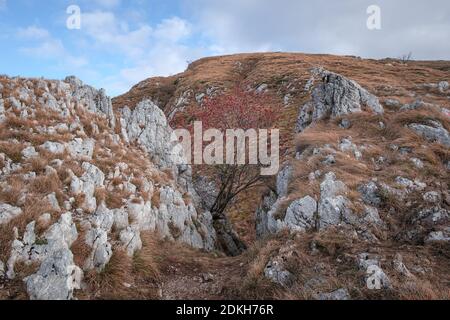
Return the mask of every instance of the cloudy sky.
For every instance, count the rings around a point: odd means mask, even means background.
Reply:
[[[0,74],[27,76],[41,76],[60,79],[72,73],[95,87],[104,87],[110,95],[117,95],[126,91],[133,85],[149,76],[174,74],[184,70],[188,62],[206,56],[243,52],[280,51],[341,54],[376,58],[399,57],[412,51],[414,59],[450,59],[450,1],[446,0],[279,0],[40,0],[0,0],[0,39],[2,46],[0,53]],[[367,10],[370,5],[376,5],[380,8],[381,30],[369,30],[366,23],[370,15]],[[67,29],[67,21],[77,21],[66,11],[70,5],[77,5],[81,11],[81,29]]]

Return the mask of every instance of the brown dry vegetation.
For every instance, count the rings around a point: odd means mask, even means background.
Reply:
[[[409,104],[420,97],[427,102],[448,106],[448,97],[435,90],[417,87],[425,83],[436,83],[450,78],[448,62],[410,62],[406,65],[395,60],[364,60],[354,57],[274,53],[262,54],[246,54],[202,59],[191,64],[184,73],[170,77],[148,79],[132,88],[130,92],[113,100],[115,111],[125,106],[132,108],[144,98],[151,98],[169,115],[179,97],[188,91],[190,98],[186,113],[197,107],[194,95],[214,86],[218,92],[234,87],[238,83],[254,88],[264,83],[268,85],[269,93],[281,114],[276,127],[281,128],[282,160],[292,160],[298,152],[310,153],[314,148],[329,144],[336,148],[341,138],[351,136],[354,144],[367,146],[360,162],[350,154],[339,152],[335,155],[337,163],[327,169],[322,164],[323,156],[313,156],[294,163],[294,177],[289,187],[289,196],[276,214],[282,217],[290,201],[306,195],[318,197],[320,180],[309,182],[308,174],[318,169],[333,171],[349,188],[347,196],[352,200],[358,199],[357,186],[375,176],[381,181],[392,185],[396,176],[417,178],[428,184],[438,181],[443,192],[448,190],[449,175],[443,164],[450,159],[450,150],[437,143],[430,144],[404,126],[410,123],[423,123],[430,119],[438,120],[450,131],[450,123],[447,116],[433,108],[399,112],[396,107],[385,107],[386,113],[382,116],[363,113],[346,116],[353,125],[347,130],[339,128],[340,118],[323,120],[297,136],[294,131],[298,110],[310,97],[303,89],[310,76],[309,70],[317,65],[355,80],[383,101],[390,97]],[[161,297],[160,286],[168,282],[185,284],[183,277],[195,278],[200,272],[212,272],[222,289],[217,292],[194,292],[199,298],[270,299],[274,298],[297,299],[312,299],[317,292],[306,289],[306,283],[317,275],[318,265],[325,280],[316,290],[329,292],[342,287],[348,288],[352,298],[435,299],[449,299],[448,274],[450,267],[449,248],[432,245],[421,246],[393,243],[380,236],[382,242],[370,247],[340,230],[294,236],[283,233],[260,242],[255,241],[254,212],[267,188],[261,188],[242,195],[228,212],[239,233],[252,248],[238,258],[224,258],[221,253],[206,254],[178,244],[156,240],[155,236],[143,234],[144,249],[130,259],[123,251],[115,250],[111,261],[102,273],[91,272],[86,275],[88,290],[76,294],[79,299],[153,299]],[[22,119],[18,110],[13,110],[6,100],[7,118],[0,126],[0,153],[4,153],[15,162],[23,162],[24,168],[20,173],[35,171],[39,176],[28,184],[15,175],[8,179],[10,190],[0,190],[0,201],[19,206],[21,191],[28,189],[31,195],[21,207],[25,213],[0,228],[0,260],[7,261],[15,226],[22,235],[26,225],[44,213],[51,213],[53,222],[60,217],[41,198],[52,192],[56,192],[60,205],[66,196],[63,191],[68,179],[67,168],[82,176],[81,162],[73,160],[66,154],[54,155],[40,151],[40,157],[24,161],[20,152],[28,145],[37,147],[47,141],[64,142],[72,140],[75,136],[64,131],[51,135],[38,133],[37,126],[49,126],[64,122],[56,112],[36,106],[35,119]],[[92,162],[105,173],[111,172],[120,161],[129,164],[126,174],[141,178],[143,166],[147,168],[145,174],[158,187],[171,184],[172,172],[158,171],[136,145],[115,144],[104,131],[108,128],[105,119],[93,116],[78,108],[86,136],[105,141],[101,146],[97,145]],[[387,256],[382,262],[396,289],[382,294],[365,290],[363,275],[356,267],[354,255],[369,251]],[[263,274],[265,265],[289,240],[294,243],[296,254],[287,261],[287,267],[295,276],[296,282],[290,290],[284,290],[266,279]],[[398,198],[383,194],[385,206],[379,212],[389,226],[390,239],[408,224],[411,213]],[[399,251],[408,267],[425,264],[425,274],[415,272],[415,285],[397,276],[388,262]],[[99,201],[105,201],[109,209],[120,208],[130,195],[124,191],[98,189],[95,195]],[[391,144],[412,148],[411,155],[424,161],[425,169],[419,170],[391,148]],[[80,236],[72,247],[77,264],[82,265],[90,251],[84,242],[84,234],[80,231]],[[58,175],[43,176],[46,166],[56,158],[64,160],[64,166],[58,169]],[[26,298],[22,283],[16,282],[10,285],[10,298]],[[170,293],[179,298],[191,298],[194,287],[185,285]],[[4,97],[18,94],[10,89],[5,79],[0,77]],[[151,198],[152,206],[160,207],[160,195],[157,189],[153,195],[140,195]],[[413,206],[421,201],[420,194],[411,193],[407,200]],[[35,269],[17,266],[18,275],[29,275]],[[137,178],[131,182],[141,191],[143,181]],[[373,162],[381,155],[387,160],[380,166]],[[75,207],[82,206],[83,196],[76,196]],[[292,96],[285,107],[283,98],[289,92]],[[317,248],[319,253],[311,253],[312,242]],[[395,208],[396,216],[388,215],[390,208]],[[94,132],[93,121],[97,124],[100,132]],[[38,226],[38,233],[44,232],[44,226]],[[180,231],[171,228],[175,238]],[[386,125],[383,130],[379,125],[380,121]],[[116,125],[116,133],[120,133],[120,126]],[[122,181],[114,181],[112,185],[119,185]]]
[[[311,182],[308,178],[309,174],[319,169],[324,173],[332,171],[348,186],[347,197],[352,200],[356,212],[361,211],[357,186],[374,178],[393,186],[397,175],[419,180],[444,192],[448,191],[450,178],[444,164],[450,160],[449,148],[437,143],[430,144],[405,126],[411,123],[424,123],[428,120],[438,120],[450,131],[449,117],[434,107],[424,107],[417,110],[401,111],[396,107],[385,106],[385,115],[373,115],[366,112],[345,116],[353,124],[346,131],[338,126],[342,118],[324,120],[312,126],[299,135],[295,134],[294,130],[299,108],[309,100],[309,94],[303,89],[310,76],[310,68],[319,66],[350,78],[380,98],[382,104],[387,99],[397,99],[401,104],[412,103],[418,98],[430,103],[448,107],[448,97],[437,90],[420,86],[426,83],[437,83],[450,78],[448,63],[411,61],[406,64],[394,59],[378,60],[364,60],[357,57],[280,53],[246,54],[201,59],[191,64],[184,73],[167,78],[155,78],[146,80],[132,88],[130,92],[113,100],[115,110],[127,105],[131,108],[144,97],[153,99],[167,115],[172,114],[176,100],[186,92],[191,99],[181,117],[187,117],[190,110],[197,107],[194,95],[214,86],[218,92],[234,87],[237,82],[255,88],[265,83],[281,114],[276,127],[281,128],[282,160],[290,160],[294,166],[294,176],[289,187],[289,196],[280,206],[278,214],[281,218],[290,202],[306,195],[318,198],[321,178]],[[260,256],[253,254],[247,262],[257,264],[251,267],[251,277],[245,280],[246,290],[230,289],[233,294],[239,293],[241,297],[254,297],[311,298],[315,293],[292,289],[289,295],[267,282],[261,274],[262,267],[267,261],[269,254],[287,240],[283,237],[272,243],[259,244]],[[261,188],[239,198],[228,213],[241,237],[251,244],[254,240],[254,213],[261,197],[269,188]],[[384,206],[379,213],[389,226],[388,234],[376,234],[383,241],[393,237],[405,227],[412,213],[398,198],[383,195]],[[323,290],[333,290],[349,284],[362,288],[361,279],[353,261],[344,269],[324,257],[308,257],[306,244],[296,265],[310,266],[322,259],[336,270],[343,271],[343,277],[331,276]],[[396,283],[398,290],[390,293],[390,297],[403,299],[448,297],[448,286],[439,287],[437,279],[418,279],[415,288],[408,284]],[[335,155],[336,163],[329,167],[322,165],[325,155],[310,156],[313,149],[329,144],[336,150],[341,139],[350,136],[358,147],[364,146],[363,157],[360,162],[350,153],[338,151]],[[323,248],[325,254],[335,258],[336,252],[366,250],[355,243],[353,248],[348,248],[345,237],[337,238],[332,234],[319,234],[316,239]],[[404,201],[415,207],[423,201],[420,193],[410,193]],[[428,247],[420,247],[421,254],[431,260],[439,261],[439,256]],[[385,242],[378,250],[382,252],[404,251],[392,243]],[[351,293],[354,298],[381,298],[361,289]],[[408,160],[413,157],[423,160],[424,168],[419,170]],[[412,149],[408,155],[402,155],[392,149],[392,145]],[[291,161],[298,152],[304,152],[308,161]],[[292,94],[288,104],[284,107],[283,98],[288,93]],[[313,235],[306,235],[305,243],[311,242]],[[381,157],[385,158],[383,164],[376,161]],[[393,207],[397,215],[388,214]],[[297,271],[306,272],[303,277],[308,275],[304,267]],[[162,99],[159,88],[163,88],[164,96]],[[401,252],[407,258],[413,254]],[[438,274],[446,274],[439,267]],[[273,181],[267,184],[273,187]]]
[[[111,259],[103,271],[99,273],[92,271],[87,274],[85,279],[88,287],[85,291],[81,292],[76,296],[80,299],[119,300],[126,300],[130,299],[141,300],[155,299],[158,298],[158,284],[161,279],[159,265],[155,260],[160,252],[159,243],[153,235],[147,234],[143,234],[142,238],[143,244],[143,249],[133,257],[128,257],[125,251],[115,250]],[[75,252],[83,252],[83,244],[75,244]]]
[[[197,106],[194,95],[213,87],[223,90],[234,87],[237,82],[256,88],[263,83],[268,84],[269,94],[274,97],[274,102],[280,110],[281,116],[276,126],[281,129],[282,156],[292,157],[296,154],[295,136],[293,130],[298,114],[298,108],[308,100],[308,94],[302,90],[310,76],[309,70],[315,66],[321,66],[329,70],[340,73],[355,80],[370,91],[383,98],[396,98],[405,103],[412,102],[410,98],[406,98],[408,91],[425,82],[436,82],[446,79],[446,73],[439,68],[439,63],[427,64],[411,62],[408,66],[394,60],[364,60],[354,57],[344,57],[325,55],[313,55],[282,53],[266,53],[264,54],[244,54],[201,59],[192,63],[184,73],[167,78],[154,78],[146,80],[132,88],[127,94],[113,99],[113,105],[116,110],[126,105],[131,108],[144,98],[151,98],[169,115],[172,111],[176,100],[186,92],[191,92],[189,104],[183,116]],[[356,138],[354,131],[344,132],[335,125],[335,130],[330,130],[330,122],[311,132],[311,139],[320,139],[315,143],[339,143],[338,137],[351,135]],[[377,126],[382,117],[363,114],[353,118],[356,127],[363,129],[367,135],[381,134]],[[239,226],[243,223],[251,227],[251,213],[248,219],[236,218],[235,225],[243,236],[252,232],[248,228],[244,231]],[[360,168],[353,169],[353,163],[348,163],[345,158],[340,162],[349,164],[341,171],[345,173],[346,168],[358,171],[347,179],[355,178],[366,169],[363,164]],[[389,125],[383,134],[388,137],[399,135],[398,126]],[[243,208],[257,208],[254,204],[247,204],[245,199],[237,205]],[[292,95],[288,105],[284,107],[282,99],[287,92]],[[242,214],[236,214],[231,209],[230,214],[235,217],[242,217]],[[442,101],[440,96],[436,96],[436,102]],[[386,148],[382,148],[379,153],[386,152]],[[296,187],[300,193],[304,188]],[[256,193],[260,195],[265,191],[261,190]],[[160,96],[164,91],[164,99]],[[355,143],[363,142],[355,139]],[[306,137],[301,138],[304,142]]]

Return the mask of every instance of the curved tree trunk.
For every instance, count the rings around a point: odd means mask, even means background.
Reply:
[[[243,241],[241,241],[228,218],[224,215],[217,215],[213,214],[213,225],[217,235],[217,240],[219,248],[228,255],[233,256],[237,256],[243,253],[248,248]]]

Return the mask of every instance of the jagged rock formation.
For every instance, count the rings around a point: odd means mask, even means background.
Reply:
[[[52,81],[40,79],[1,78],[2,90],[2,119],[1,174],[0,223],[5,240],[1,256],[6,258],[6,264],[2,262],[2,270],[10,280],[16,277],[16,265],[21,264],[41,266],[25,279],[30,299],[70,299],[74,297],[74,290],[80,290],[84,272],[95,270],[100,273],[110,261],[115,251],[123,249],[131,257],[142,248],[141,231],[157,232],[160,237],[185,243],[199,249],[211,250],[215,248],[215,234],[209,212],[198,211],[194,203],[183,196],[192,184],[188,168],[181,169],[177,165],[183,162],[183,151],[172,142],[172,132],[162,111],[150,101],[144,101],[131,111],[125,107],[117,116],[105,92],[85,85],[73,76],[61,81]],[[77,240],[90,250],[81,265],[76,265],[71,248]],[[17,219],[24,219],[28,224],[23,232],[14,226]],[[43,210],[31,210],[28,204],[39,200]],[[165,169],[170,170],[170,175],[163,173]],[[12,196],[17,191],[20,199]]]
[[[127,143],[137,143],[143,147],[145,151],[152,155],[157,163],[164,167],[170,167],[177,164],[183,164],[187,162],[183,160],[184,156],[182,150],[175,148],[176,137],[172,136],[172,130],[169,126],[162,110],[150,100],[146,100],[139,103],[132,111],[126,106],[120,109],[121,116],[120,121],[122,129],[122,136]],[[170,144],[171,140],[173,140],[174,144]]]
[[[113,292],[119,297],[150,298],[133,293],[154,290],[152,298],[251,299],[291,298],[330,300],[365,299],[448,299],[448,246],[450,242],[449,151],[449,115],[448,62],[410,62],[406,65],[396,60],[366,60],[354,57],[274,53],[215,57],[193,62],[184,73],[170,77],[149,79],[135,86],[129,93],[115,99],[112,106],[105,94],[81,83],[74,77],[59,82],[38,79],[0,78],[0,287],[0,298],[20,295],[10,287],[15,283],[22,283],[28,299],[104,298],[89,291],[90,279],[99,273],[118,277]],[[236,82],[262,95],[270,95],[280,112],[282,166],[277,178],[267,179],[267,185],[247,192],[226,212],[227,219],[217,225],[208,210],[217,193],[207,176],[200,176],[191,167],[184,165],[181,150],[174,147],[168,122],[175,125],[180,117],[186,117],[206,99],[231,88]],[[207,252],[241,240],[251,249],[236,257],[224,257],[219,253],[209,254],[179,247],[173,240]],[[145,277],[139,282],[124,276],[142,268],[145,258]],[[163,240],[155,244],[147,237],[154,234]],[[151,266],[160,264],[164,267],[156,273]]]
[[[312,76],[307,85],[308,91],[312,87],[311,100],[301,108],[297,124],[297,131],[300,132],[312,123],[327,117],[337,117],[363,111],[365,109],[380,114],[384,111],[377,97],[371,94],[354,81],[348,79],[341,75],[318,68],[312,69]],[[316,78],[322,79],[320,83],[315,86]]]
[[[436,142],[441,143],[449,147],[450,147],[450,136],[449,132],[445,129],[441,123],[437,121],[430,121],[425,124],[420,124],[414,123],[409,125],[409,127],[420,135],[421,135],[426,139],[431,142]]]

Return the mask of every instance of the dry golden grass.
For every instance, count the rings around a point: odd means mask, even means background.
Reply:
[[[64,164],[60,171],[62,176],[61,175],[61,180],[63,181],[69,176],[64,176],[67,175],[67,170],[71,169],[70,170],[76,175],[74,176],[81,177],[84,173],[84,171],[81,166],[81,163],[77,161],[68,159],[69,160],[64,161]]]
[[[125,284],[133,284],[132,271],[132,259],[128,257],[125,251],[115,249],[109,263],[106,266],[104,270],[99,273],[93,270],[86,274],[85,275],[85,282],[89,287],[88,292],[92,292],[94,296],[89,298],[102,299],[125,299],[129,291]]]
[[[156,208],[159,208],[160,206],[160,190],[158,189],[159,190],[155,190],[151,199],[152,206]]]
[[[74,196],[75,202],[74,200],[73,206],[76,208],[82,208],[86,200],[86,197],[84,193],[81,193]]]
[[[15,206],[17,206],[22,193],[25,189],[25,183],[22,178],[22,177],[18,175],[16,175],[8,177],[7,181],[9,188],[0,190],[0,201]]]
[[[133,263],[134,273],[144,277],[148,280],[151,280],[155,282],[160,281],[161,277],[161,273],[156,259],[160,249],[160,245],[159,241],[154,234],[146,233],[142,233],[141,238],[143,244],[143,248],[134,256]]]
[[[417,281],[412,282],[407,282],[399,287],[396,291],[397,291],[397,296],[399,300],[415,300],[413,301],[422,300],[450,300],[450,290],[447,286],[438,284],[439,283],[432,284],[428,281]]]
[[[43,195],[44,196],[54,192],[59,193],[62,189],[63,185],[59,178],[58,174],[50,174],[48,175],[42,175],[37,177],[33,180],[29,186],[29,191],[35,194]]]
[[[325,128],[325,124],[321,125],[317,124],[307,129],[299,135],[297,137],[297,148],[300,152],[310,147],[321,147],[326,144],[334,145],[338,143],[341,138],[345,136],[345,133],[336,130],[331,130],[331,128]]]
[[[77,240],[72,244],[71,248],[70,248],[74,256],[74,261],[76,265],[83,267],[92,250],[92,248],[90,248],[88,244],[87,246],[85,235],[86,237],[85,231],[81,230],[79,233]],[[78,231],[79,230],[81,229],[77,227]]]
[[[170,233],[175,240],[179,238],[182,234],[182,232],[179,227],[175,225],[171,220],[168,224],[169,229]]]
[[[94,194],[95,199],[96,197],[97,204],[99,204],[106,201],[108,191],[103,187],[99,188],[96,188]]]
[[[271,238],[261,241],[255,242],[244,255],[246,268],[243,273],[241,278],[236,281],[232,281],[226,284],[224,290],[229,294],[235,298],[256,300],[267,299],[273,299],[278,292],[280,288],[270,280],[264,277],[264,269],[269,261],[279,250],[283,242],[287,240],[287,235],[283,233]]]
[[[0,153],[3,153],[15,163],[20,163],[22,160],[22,151],[24,148],[23,144],[17,143],[4,141],[0,141]]]
[[[38,271],[39,265],[35,263],[35,264],[28,265],[22,262],[18,262],[15,266],[15,271],[16,275],[15,279],[8,281],[2,285],[2,290],[0,290],[0,300],[28,300],[28,295],[26,289],[26,284],[22,279],[33,274]]]
[[[86,274],[86,282],[88,289],[84,292],[79,293],[78,298],[83,299],[106,299],[111,300],[138,299],[154,299],[158,298],[158,284],[161,280],[161,275],[157,261],[155,259],[159,254],[159,243],[153,235],[147,234],[142,235],[143,248],[132,258],[128,257],[125,251],[116,248],[110,261],[106,266],[104,270],[99,273],[92,271]],[[88,249],[82,245],[85,257]],[[75,251],[81,251],[75,248]]]
[[[28,161],[30,168],[29,166],[30,171],[37,173],[35,174],[40,174],[44,172],[46,167],[48,164],[48,160],[41,157],[34,157]]]
[[[109,191],[106,192],[106,197],[105,201],[106,205],[109,209],[117,209],[121,208],[124,204],[123,199],[127,199],[132,195],[128,192],[124,190],[119,190],[115,189],[115,190],[111,192]]]

